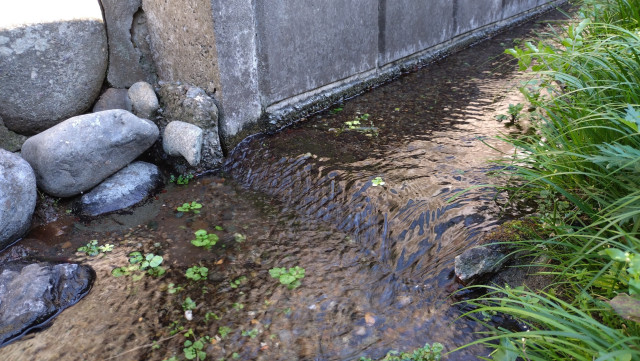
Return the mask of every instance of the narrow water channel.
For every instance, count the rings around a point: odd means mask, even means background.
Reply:
[[[436,341],[444,344],[446,352],[474,339],[480,327],[470,320],[457,319],[461,312],[449,294],[458,287],[453,275],[453,257],[470,247],[501,221],[492,188],[478,186],[496,181],[487,175],[493,167],[487,162],[510,150],[494,137],[516,130],[496,121],[496,114],[506,113],[509,104],[521,101],[516,90],[522,79],[502,51],[544,27],[540,20],[506,32],[304,120],[278,134],[253,136],[235,148],[221,172],[194,180],[187,186],[170,185],[152,201],[129,212],[84,222],[62,213],[67,204],[55,205],[61,211],[57,221],[35,229],[20,244],[51,258],[82,260],[96,268],[98,278],[92,292],[77,305],[63,312],[48,329],[28,336],[0,350],[5,360],[165,360],[173,356],[183,360],[183,335],[170,333],[178,327],[192,329],[196,337],[211,336],[205,347],[208,360],[357,360],[361,357],[381,358],[391,349],[408,351]],[[141,281],[111,277],[111,269],[126,264],[127,253],[136,250],[161,254],[170,270],[163,278],[144,277]],[[300,287],[290,291],[268,275],[271,268],[301,266],[307,271]],[[112,253],[97,257],[82,257],[73,250],[92,239],[117,245]],[[220,242],[209,252],[189,244],[197,229],[206,229],[220,236]],[[208,280],[195,283],[184,278],[184,270],[196,264],[209,268]],[[487,353],[478,346],[448,355],[446,360],[472,360]],[[204,204],[200,214],[178,214],[174,208],[190,200]],[[197,303],[192,321],[185,319],[181,305],[187,296]],[[168,293],[169,283],[183,286],[183,291]],[[546,14],[546,18],[559,18],[559,14]],[[237,232],[247,238],[238,243]],[[454,198],[461,190],[472,190]]]

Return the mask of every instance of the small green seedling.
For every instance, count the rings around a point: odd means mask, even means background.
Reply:
[[[209,234],[205,229],[200,229],[195,232],[194,233],[197,239],[191,240],[191,244],[198,247],[202,247],[206,249],[206,250],[210,250],[212,246],[216,244],[219,238],[216,234]]]
[[[170,294],[174,294],[179,292],[183,290],[183,287],[178,285],[177,287],[174,283],[169,283],[167,288],[167,292]]]
[[[516,120],[520,118],[521,114],[520,114],[522,111],[524,106],[520,103],[519,103],[515,105],[513,104],[509,104],[508,112],[511,117],[510,124],[514,124]]]
[[[288,289],[295,289],[301,285],[301,279],[305,277],[305,269],[297,266],[288,269],[284,268],[273,268],[268,271],[272,278],[277,278],[281,284],[286,285]]]
[[[252,329],[248,331],[242,331],[242,336],[247,336],[253,339],[254,338],[258,335],[258,330],[256,329]]]
[[[336,114],[342,111],[343,111],[344,108],[342,107],[337,107],[333,109],[329,112],[332,114]]]
[[[389,351],[386,356],[379,361],[437,361],[441,360],[442,356],[441,354],[444,349],[443,345],[436,342],[432,345],[426,344],[421,348],[414,350],[412,353],[400,352],[393,350]],[[367,357],[361,357],[358,361],[372,361],[372,359]]]
[[[240,303],[233,303],[232,306],[235,310],[240,310],[244,309],[244,304]]]
[[[215,314],[216,313],[211,312],[207,312],[205,315],[205,322],[209,322],[211,320],[220,320],[220,317]]]
[[[204,336],[196,340],[194,336],[194,341],[188,340],[185,341],[183,351],[184,355],[187,360],[195,360],[193,359],[204,360],[206,357],[206,352],[204,351],[205,345],[212,339],[208,336]]]
[[[149,253],[143,256],[141,252],[136,251],[129,254],[129,260],[130,266],[119,267],[112,270],[112,275],[115,277],[127,276],[137,271],[146,271],[149,275],[157,277],[161,276],[167,271],[159,265],[163,262],[163,257],[159,255],[154,255],[153,253]],[[142,275],[134,275],[134,280],[138,280],[142,278]]]
[[[237,279],[232,281],[230,281],[230,287],[234,289],[239,287],[242,283],[246,281],[247,278],[244,276],[242,276]]]
[[[190,202],[192,203],[185,203],[184,202],[182,206],[176,208],[177,211],[187,213],[191,211],[195,214],[199,214],[201,212],[198,210],[202,208],[202,204],[199,203],[195,201]]]
[[[377,186],[381,186],[385,184],[384,180],[380,177],[378,177],[380,176],[376,177],[370,182],[372,182],[372,186],[376,187]]]
[[[222,339],[226,338],[231,332],[232,331],[230,327],[225,326],[221,326],[218,330],[218,333]]]
[[[234,240],[238,243],[242,243],[242,242],[246,241],[246,235],[244,235],[240,233],[235,233],[234,236]]]
[[[188,268],[185,274],[186,278],[190,279],[191,280],[198,281],[202,279],[206,279],[208,275],[208,268],[206,267],[195,266]]]
[[[192,178],[193,180],[193,174],[187,174],[185,175],[180,175],[177,177],[176,177],[173,175],[170,176],[170,183],[175,183],[179,185],[187,185]]]
[[[111,252],[115,246],[111,244],[99,245],[97,240],[91,240],[84,246],[78,248],[77,251],[80,252],[85,252],[89,256],[95,256],[101,253]]]
[[[183,310],[187,311],[188,310],[192,310],[196,308],[197,306],[195,302],[189,297],[188,296],[182,304],[182,306]]]

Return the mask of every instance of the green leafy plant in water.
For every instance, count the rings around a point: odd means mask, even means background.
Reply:
[[[180,175],[176,177],[172,174],[169,179],[170,183],[175,183],[179,185],[187,185],[192,178],[193,180],[193,174],[190,174]]]
[[[191,280],[198,281],[202,279],[206,279],[206,278],[208,274],[208,268],[199,266],[196,265],[187,269],[185,273],[185,277]]]
[[[204,360],[206,357],[205,346],[211,339],[208,335],[197,339],[196,338],[191,328],[185,335],[186,338],[192,337],[193,341],[188,339],[184,341],[184,346],[183,351],[184,355],[187,360]]]
[[[237,280],[230,281],[230,287],[234,289],[239,287],[242,283],[243,283],[248,279],[244,276],[242,276],[236,279]]]
[[[176,285],[173,283],[169,283],[167,288],[167,292],[170,294],[174,294],[179,292],[183,290],[183,287],[178,285]]]
[[[177,211],[187,213],[191,211],[195,214],[199,214],[201,212],[198,210],[202,208],[202,204],[199,203],[195,201],[190,202],[192,203],[185,203],[184,202],[182,206],[176,208]]]
[[[347,130],[351,130],[360,132],[366,134],[367,136],[378,135],[378,129],[374,125],[372,121],[369,121],[370,126],[363,126],[363,122],[369,120],[370,116],[369,114],[362,114],[364,115],[357,116],[354,120],[345,122],[342,131]]]
[[[295,289],[301,285],[301,281],[299,281],[305,277],[305,269],[297,266],[288,269],[284,268],[273,268],[269,270],[269,274],[274,278],[278,279],[282,285],[286,285],[288,289]]]
[[[378,177],[380,176],[376,177],[371,181],[372,185],[372,186],[376,187],[377,186],[381,186],[385,184],[384,180],[380,177]]]
[[[129,254],[129,260],[130,266],[119,267],[114,269],[111,274],[115,277],[127,276],[137,271],[146,271],[147,274],[157,277],[161,276],[167,271],[162,267],[160,266],[163,261],[163,257],[152,253],[149,253],[143,256],[141,252],[136,251]],[[134,280],[138,280],[142,278],[142,275],[134,275]]]
[[[258,333],[258,330],[256,329],[252,329],[247,331],[246,330],[241,332],[242,336],[246,336],[249,337],[253,339],[253,338],[257,337]]]
[[[244,304],[240,303],[233,303],[232,307],[236,310],[240,310],[244,309]]]
[[[331,114],[336,114],[342,111],[343,111],[344,108],[342,107],[337,107],[331,110],[330,111]]]
[[[205,322],[209,322],[211,320],[220,320],[220,316],[217,316],[215,313],[211,312],[207,312],[205,315]]]
[[[191,244],[198,247],[202,247],[208,250],[218,242],[219,238],[216,234],[209,234],[205,229],[200,229],[195,232],[194,233],[197,239],[191,240]]]
[[[84,246],[78,248],[77,251],[80,252],[85,252],[89,256],[95,256],[101,253],[105,253],[113,251],[114,245],[110,244],[98,245],[98,240],[91,240]]]
[[[427,343],[421,348],[414,350],[412,353],[400,352],[393,350],[388,352],[386,356],[379,361],[437,361],[441,360],[442,356],[442,352],[444,348],[442,344],[436,342],[431,345]],[[362,357],[358,361],[372,361],[372,358]]]
[[[187,297],[182,304],[182,306],[183,310],[187,311],[188,310],[192,310],[196,308],[197,306],[195,302],[189,297]]]
[[[218,334],[219,334],[221,339],[223,339],[227,337],[231,332],[232,331],[230,327],[225,326],[221,326],[218,330]]]

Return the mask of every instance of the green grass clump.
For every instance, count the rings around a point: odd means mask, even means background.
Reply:
[[[527,325],[527,331],[519,332],[496,328],[476,343],[484,343],[496,350],[491,356],[495,360],[615,360],[640,360],[640,98],[640,0],[584,0],[580,22],[545,35],[545,39],[535,44],[528,42],[521,48],[508,49],[507,53],[516,57],[521,70],[530,70],[535,75],[521,89],[531,106],[537,109],[533,126],[535,131],[526,136],[507,138],[516,148],[515,156],[503,161],[505,173],[514,178],[508,191],[513,199],[532,199],[538,203],[537,219],[549,236],[545,239],[524,239],[514,243],[517,250],[552,261],[545,265],[545,272],[557,280],[543,292],[532,292],[522,289],[486,287],[488,294],[471,302],[476,308],[467,315],[480,319],[482,313],[497,312],[513,316]]]

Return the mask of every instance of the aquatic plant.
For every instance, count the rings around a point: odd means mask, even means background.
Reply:
[[[176,177],[172,174],[169,179],[170,183],[175,183],[179,185],[188,185],[189,181],[194,178],[193,174],[189,174],[179,175]]]
[[[410,353],[404,352],[400,352],[393,350],[389,351],[385,357],[379,361],[436,361],[441,360],[442,356],[442,352],[444,348],[442,344],[436,342],[431,345],[427,343],[421,348],[417,349]],[[358,361],[372,361],[372,358],[362,357]]]
[[[372,181],[371,180],[372,186],[376,187],[377,186],[381,186],[385,184],[384,179],[383,181],[382,177],[378,176],[379,177],[375,177]]]
[[[91,240],[84,246],[79,247],[77,250],[79,252],[85,252],[89,256],[95,256],[99,254],[104,253],[111,252],[115,246],[113,244],[109,244],[99,245],[97,240]]]
[[[177,211],[187,213],[191,211],[195,214],[199,214],[201,212],[198,210],[202,208],[202,204],[199,203],[195,201],[190,202],[192,203],[183,203],[183,205],[176,208]]]
[[[288,269],[284,268],[273,268],[268,271],[272,278],[276,278],[284,285],[289,289],[295,289],[301,285],[301,279],[305,277],[305,269],[298,266],[297,266]]]
[[[195,265],[187,269],[185,273],[185,277],[189,279],[194,281],[198,281],[202,279],[206,279],[206,278],[208,274],[208,269],[207,267],[199,266]]]
[[[142,274],[134,274],[138,271],[146,271],[147,274],[157,277],[161,276],[167,271],[159,265],[164,261],[162,256],[151,253],[144,255],[138,251],[129,253],[129,261],[130,265],[116,268],[112,270],[112,275],[115,277],[127,276],[133,274],[133,281],[138,280],[142,278]]]
[[[210,250],[212,246],[216,245],[219,239],[219,237],[215,234],[209,234],[205,229],[200,229],[194,232],[196,239],[190,241],[195,246],[205,248],[206,250]]]

